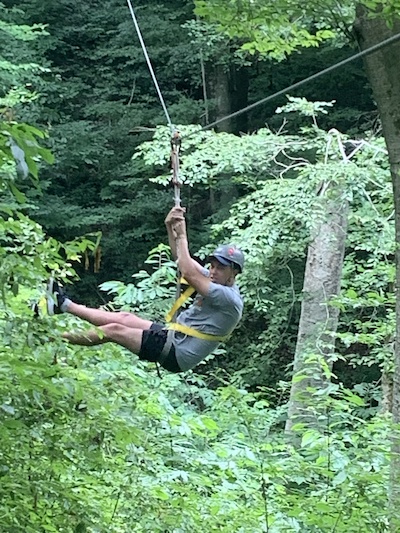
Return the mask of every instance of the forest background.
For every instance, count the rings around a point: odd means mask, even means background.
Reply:
[[[399,475],[394,405],[397,398],[395,356],[395,210],[384,120],[379,116],[368,70],[357,60],[288,94],[204,131],[200,127],[245,107],[351,55],[361,46],[360,22],[368,9],[394,35],[396,28],[396,3],[367,2],[363,5],[321,3],[302,11],[290,2],[269,3],[161,1],[137,2],[137,16],[170,116],[182,133],[182,203],[186,205],[191,251],[201,262],[219,241],[233,241],[246,251],[246,270],[238,280],[246,301],[243,321],[226,346],[191,374],[159,377],[152,366],[140,363],[118,347],[81,350],[64,344],[58,336],[66,327],[82,327],[70,317],[36,317],[29,304],[42,295],[44,281],[52,271],[65,282],[72,297],[83,303],[129,309],[160,320],[174,299],[175,268],[166,245],[164,218],[173,203],[169,165],[169,131],[125,2],[114,0],[102,2],[25,0],[0,4],[1,74],[1,230],[0,385],[2,426],[0,443],[0,532],[73,531],[112,532],[261,531],[398,531]],[[323,263],[326,271],[312,272],[312,263]],[[323,290],[309,290],[321,277]],[[305,328],[305,319],[318,329]]]

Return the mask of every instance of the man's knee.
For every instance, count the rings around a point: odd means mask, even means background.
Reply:
[[[105,338],[109,341],[117,343],[123,346],[137,354],[140,349],[143,331],[139,329],[131,328],[120,323],[110,323],[98,328],[103,331]]]
[[[132,319],[136,318],[134,314],[128,312],[120,311],[118,313],[119,320],[120,318],[120,323],[122,324],[126,322],[127,324],[128,325]]]
[[[143,319],[135,314],[127,312],[122,311],[115,313],[115,321],[124,326],[134,329],[138,329],[142,330],[149,329],[151,326],[152,322],[148,320]]]
[[[127,327],[120,323],[114,322],[116,323],[110,323],[102,326],[98,329],[101,329],[106,337],[107,338],[111,340],[115,340],[114,339],[122,336],[127,334],[127,333],[130,328]]]

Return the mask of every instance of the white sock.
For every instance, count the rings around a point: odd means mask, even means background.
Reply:
[[[65,298],[63,302],[60,307],[60,310],[64,313],[68,311],[68,308],[71,302],[72,302],[69,298]]]

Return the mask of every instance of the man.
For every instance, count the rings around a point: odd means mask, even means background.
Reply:
[[[205,269],[190,256],[183,208],[174,207],[167,216],[165,222],[173,257],[178,260],[180,272],[187,282],[198,292],[192,305],[178,315],[175,326],[183,331],[168,330],[167,326],[144,319],[132,313],[124,312],[111,312],[99,309],[93,309],[73,302],[66,296],[57,282],[51,280],[48,287],[47,301],[49,314],[70,313],[97,326],[97,329],[82,333],[67,332],[63,337],[73,344],[91,346],[111,342],[117,343],[138,355],[140,359],[158,363],[169,371],[177,373],[193,368],[216,348],[223,338],[231,333],[241,318],[243,307],[243,302],[235,282],[236,275],[242,271],[244,263],[243,253],[233,245],[220,245],[210,257],[210,270]]]

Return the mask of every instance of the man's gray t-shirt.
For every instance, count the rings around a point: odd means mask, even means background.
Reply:
[[[210,282],[208,296],[197,295],[191,306],[178,315],[177,322],[193,328],[204,333],[220,336],[224,336],[230,333],[241,319],[243,308],[243,301],[237,285],[230,287]],[[200,339],[178,332],[174,332],[173,343],[178,364],[183,372],[194,367],[217,347],[219,342]],[[209,277],[209,271],[204,268],[204,275]]]

